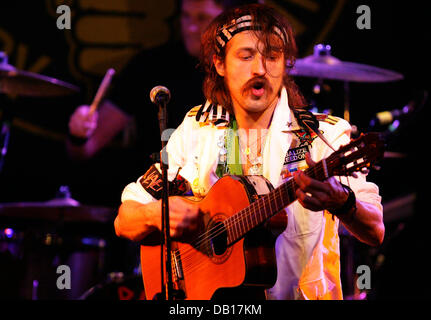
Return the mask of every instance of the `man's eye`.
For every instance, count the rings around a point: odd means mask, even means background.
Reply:
[[[253,57],[250,55],[243,55],[239,57],[241,58],[239,59],[244,60],[249,60]]]
[[[279,59],[280,55],[279,53],[272,53],[268,55],[267,58],[268,59],[274,61],[278,59]]]

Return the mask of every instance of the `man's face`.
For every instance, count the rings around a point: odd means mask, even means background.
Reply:
[[[212,20],[223,11],[222,7],[214,3],[214,0],[182,0],[181,24],[183,41],[188,52],[191,56],[199,57],[201,35]]]
[[[285,68],[284,55],[282,51],[276,48],[281,48],[281,39],[274,35],[272,40],[274,47],[268,50],[264,50],[264,45],[258,39],[255,33],[251,31],[244,31],[237,34],[227,43],[225,61],[215,59],[215,66],[219,75],[223,77],[232,99],[233,107],[235,112],[240,108],[249,113],[259,113],[276,104],[278,100],[279,93],[282,87]],[[265,51],[265,56],[261,55]]]

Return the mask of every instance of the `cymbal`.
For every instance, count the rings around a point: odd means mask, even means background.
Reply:
[[[69,83],[50,77],[26,71],[19,70],[7,62],[7,57],[4,53],[0,52],[0,93],[34,97],[52,97],[68,95],[76,93],[80,91],[78,87]]]
[[[338,59],[331,55],[331,46],[319,44],[315,46],[313,55],[308,56],[304,58],[297,59],[294,67],[290,70],[289,74],[295,76],[311,77],[323,79],[348,81],[349,82],[385,82],[402,80],[404,78],[402,74],[389,70],[373,66],[351,62],[345,62]]]
[[[0,219],[5,218],[21,220],[25,219],[34,220],[70,222],[87,222],[108,223],[112,222],[115,216],[115,211],[113,208],[96,206],[82,205],[74,199],[68,198],[63,199],[55,199],[44,202],[27,202],[5,203],[0,204]]]

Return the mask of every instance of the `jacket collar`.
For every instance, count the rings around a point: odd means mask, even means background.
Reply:
[[[220,105],[212,104],[207,100],[205,104],[202,105],[196,114],[196,121],[203,124],[209,122],[213,124],[218,127],[223,127],[228,125],[230,121],[230,114],[225,108]]]

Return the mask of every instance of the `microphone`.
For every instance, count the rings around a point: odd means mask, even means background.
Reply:
[[[160,104],[162,103],[167,104],[169,101],[171,97],[170,90],[163,86],[155,86],[150,92],[150,99],[152,103],[156,104]]]
[[[374,118],[370,121],[370,127],[374,127],[378,125],[386,125],[391,123],[395,120],[400,118],[401,117],[409,114],[414,111],[415,108],[412,105],[408,104],[403,107],[404,108],[398,109],[396,109],[388,111],[384,111],[377,113],[376,114]]]

